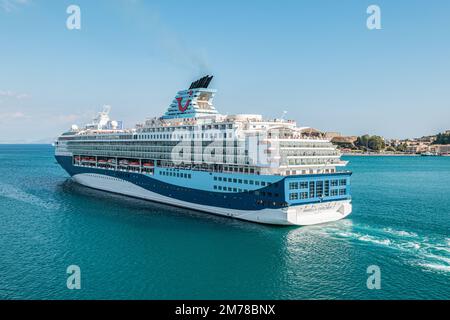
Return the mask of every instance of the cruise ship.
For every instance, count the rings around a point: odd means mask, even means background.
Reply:
[[[315,225],[339,220],[348,216],[352,212],[350,181],[351,172],[344,170],[348,162],[341,160],[341,153],[318,131],[312,128],[297,126],[295,121],[284,119],[284,115],[278,119],[266,120],[260,115],[247,114],[223,115],[218,112],[213,103],[216,90],[209,88],[213,76],[206,76],[190,84],[189,88],[178,92],[163,116],[148,119],[132,128],[124,128],[123,123],[109,119],[110,107],[105,107],[91,123],[81,127],[73,125],[71,129],[60,136],[55,143],[55,158],[76,183],[92,188],[213,214],[259,223],[278,225]]]

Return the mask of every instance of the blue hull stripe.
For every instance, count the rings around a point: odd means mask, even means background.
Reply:
[[[285,177],[277,183],[257,190],[261,193],[264,192],[274,194],[278,194],[278,197],[266,198],[251,192],[237,193],[227,193],[194,189],[171,184],[155,179],[150,176],[137,173],[125,172],[109,170],[98,168],[82,167],[74,166],[72,162],[72,157],[68,156],[55,156],[56,160],[71,177],[78,174],[97,174],[109,176],[124,180],[157,194],[186,202],[215,207],[226,208],[237,210],[262,210],[267,208],[274,209],[284,208],[288,205],[285,199]],[[322,202],[327,201],[310,201],[309,203]],[[301,203],[302,206],[307,203]]]

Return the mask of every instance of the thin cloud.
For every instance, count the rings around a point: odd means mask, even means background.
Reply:
[[[0,9],[1,9],[6,12],[11,12],[21,6],[23,6],[28,4],[32,1],[30,0],[0,0]]]
[[[17,120],[22,119],[29,118],[22,112],[13,112],[9,113],[0,113],[0,122],[5,121]]]
[[[12,91],[7,90],[9,91],[0,90],[0,97],[9,98],[11,98],[19,100],[25,99],[30,97],[28,94],[24,93],[19,93]]]

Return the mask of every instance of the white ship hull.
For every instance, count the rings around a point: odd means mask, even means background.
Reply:
[[[240,210],[210,206],[202,205],[172,198],[155,193],[127,181],[105,175],[86,173],[84,174],[77,174],[72,177],[74,181],[82,185],[92,188],[138,198],[166,204],[200,211],[217,215],[259,223],[277,225],[294,225],[303,226],[321,224],[336,221],[345,218],[351,213],[352,209],[351,200],[346,200],[314,204],[298,205],[280,209],[271,209],[267,208],[259,210]]]

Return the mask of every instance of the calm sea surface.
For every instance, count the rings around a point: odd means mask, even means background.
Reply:
[[[354,211],[349,219],[327,225],[310,227],[275,227],[253,224],[170,207],[93,190],[75,184],[55,162],[52,146],[0,146],[0,298],[5,299],[316,299],[450,299],[450,157],[349,157],[354,174],[352,187]],[[80,265],[82,290],[71,291],[66,288],[66,268],[70,265]],[[371,264],[381,268],[381,290],[367,290],[367,270]]]

